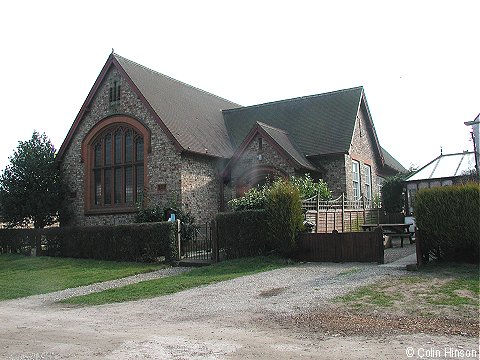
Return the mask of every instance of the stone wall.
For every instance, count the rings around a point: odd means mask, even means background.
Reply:
[[[327,183],[328,187],[332,194],[332,198],[336,198],[347,192],[346,175],[346,155],[342,154],[340,155],[323,157],[311,162],[324,169],[321,178]]]
[[[257,176],[261,177],[269,171],[275,170],[283,176],[289,177],[295,175],[295,168],[280,154],[276,148],[265,139],[262,139],[262,149],[260,149],[259,140],[261,137],[258,133],[248,145],[234,165],[231,171],[230,182],[224,187],[224,196],[225,204],[230,200],[236,197],[240,193],[253,185],[249,179]]]
[[[379,173],[380,166],[377,153],[376,152],[373,137],[371,133],[370,124],[367,118],[363,105],[358,113],[351,145],[349,155],[347,155],[345,164],[347,189],[346,194],[348,199],[353,199],[353,181],[352,160],[357,160],[360,164],[360,189],[362,194],[365,194],[366,189],[365,182],[365,165],[371,166],[372,198],[378,193],[378,183],[377,176]]]
[[[181,184],[180,169],[181,155],[135,93],[131,90],[127,81],[121,78],[121,93],[120,102],[115,111],[111,110],[109,104],[109,81],[112,76],[118,76],[117,70],[113,68],[107,73],[106,77],[89,105],[89,111],[84,114],[64,154],[62,165],[63,172],[70,191],[70,201],[71,217],[67,225],[78,225],[115,224],[133,222],[134,213],[123,214],[85,215],[84,163],[81,157],[82,149],[82,142],[89,130],[102,119],[117,114],[133,117],[143,123],[151,132],[151,152],[145,155],[147,176],[148,180],[145,185],[145,205],[166,204],[170,201],[172,194],[179,194]]]
[[[186,153],[182,156],[181,179],[181,186],[182,190],[181,197],[181,202],[184,209],[191,212],[194,217],[197,224],[202,224],[213,219],[220,209],[221,180],[220,173],[223,162],[210,157],[206,157],[193,154]]]

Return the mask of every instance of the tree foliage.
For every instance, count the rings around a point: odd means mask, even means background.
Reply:
[[[20,141],[13,155],[9,158],[10,162],[0,176],[0,206],[2,213],[2,217],[9,227],[20,226],[25,226],[33,223],[35,228],[42,228],[57,221],[62,203],[62,190],[60,172],[55,160],[56,150],[46,135],[34,131],[30,141]]]
[[[408,174],[399,174],[394,176],[387,178],[383,184],[381,191],[382,199],[382,204],[388,214],[389,213],[402,212],[405,206],[404,185],[405,180]]]
[[[268,232],[270,247],[274,249],[284,256],[290,256],[295,252],[296,244],[296,239],[297,233],[303,229],[303,216],[301,202],[300,191],[293,183],[283,180],[277,180],[272,185],[267,195],[266,207],[268,228]]]

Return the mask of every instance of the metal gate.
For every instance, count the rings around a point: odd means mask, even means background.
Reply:
[[[208,222],[202,225],[188,225],[182,224],[180,232],[181,244],[181,248],[180,246],[182,260],[200,260],[203,262],[213,262],[214,258],[214,252],[212,238],[212,233],[211,224]]]

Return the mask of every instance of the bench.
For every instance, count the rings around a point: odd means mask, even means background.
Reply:
[[[403,239],[406,237],[408,237],[410,241],[410,244],[414,243],[413,242],[412,235],[410,232],[406,233],[404,232],[400,233],[396,233],[384,232],[385,237],[386,236],[395,237],[400,237],[401,239],[401,247],[403,247]]]

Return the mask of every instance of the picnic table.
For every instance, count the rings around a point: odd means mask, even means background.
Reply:
[[[401,237],[401,247],[403,247],[403,241],[404,237],[408,237],[411,243],[413,243],[412,234],[409,230],[411,224],[397,223],[390,224],[365,224],[361,225],[364,231],[372,231],[379,226],[382,230],[383,235],[386,235],[396,237]]]

